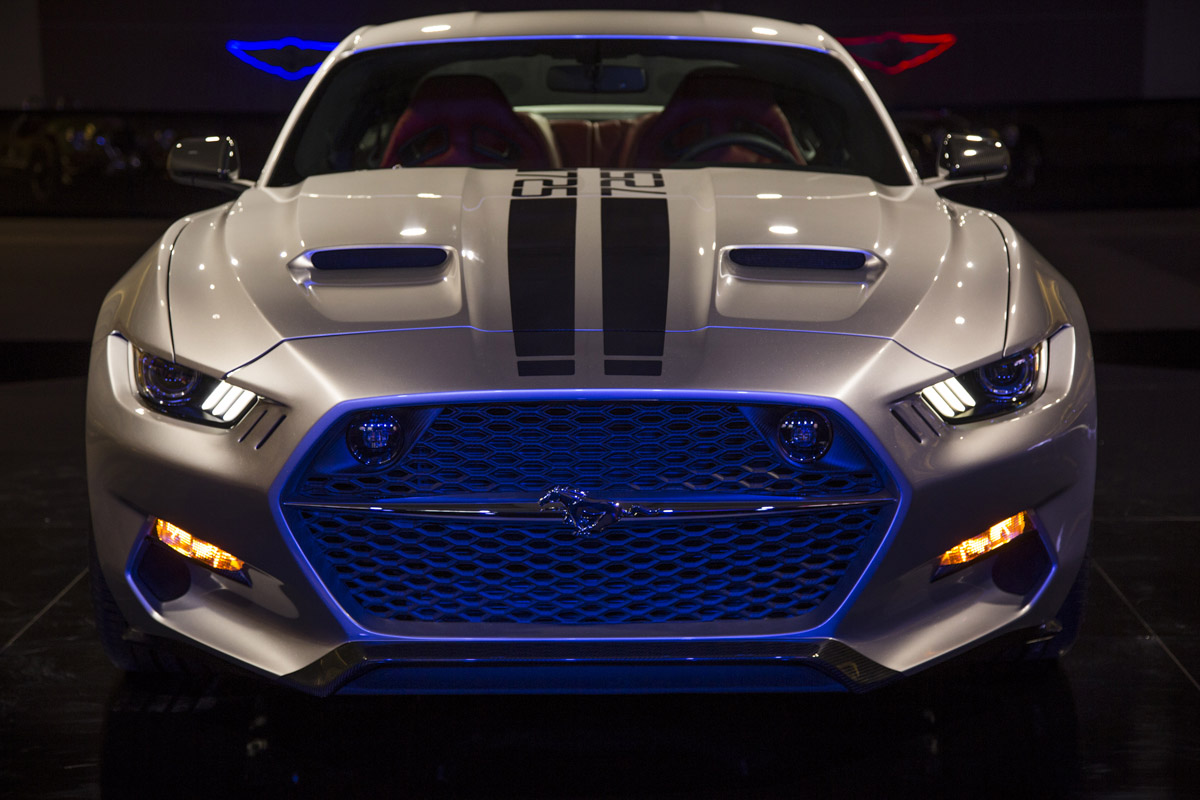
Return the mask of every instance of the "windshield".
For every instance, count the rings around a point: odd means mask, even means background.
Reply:
[[[275,186],[295,184],[308,176],[356,170],[456,166],[544,169],[597,167],[642,168],[731,166],[856,173],[893,186],[911,182],[887,130],[854,77],[839,60],[824,53],[796,47],[703,40],[574,38],[501,40],[394,46],[354,54],[337,65],[318,87],[287,140],[268,183]]]

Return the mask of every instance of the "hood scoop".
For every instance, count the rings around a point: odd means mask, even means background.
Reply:
[[[422,246],[376,246],[372,247],[342,247],[314,250],[305,254],[312,267],[318,270],[373,269],[405,269],[439,267],[448,259],[448,252],[442,248]]]
[[[886,267],[883,260],[869,251],[830,247],[757,246],[753,247],[732,246],[721,250],[715,302],[717,312],[725,317],[745,319],[782,320],[799,318],[815,322],[833,322],[848,319],[860,310]]]
[[[291,260],[287,268],[295,284],[303,289],[308,300],[321,315],[330,320],[361,324],[374,321],[383,326],[392,319],[417,320],[447,319],[459,313],[462,307],[461,266],[457,251],[448,247],[381,245],[352,247],[339,246],[309,250]]]
[[[452,250],[443,247],[382,245],[362,247],[332,247],[309,250],[293,259],[287,266],[296,284],[303,286],[323,285],[330,286],[403,285],[425,284],[442,280],[453,267],[454,261]]]
[[[824,247],[761,246],[745,247],[727,247],[721,252],[720,276],[749,281],[816,283],[843,283],[869,285],[877,279],[886,264],[880,257],[868,251],[844,248]]]
[[[870,259],[878,260],[873,254],[858,250],[781,247],[739,247],[728,250],[730,262],[739,267],[779,269],[834,270],[853,270],[863,268]]]

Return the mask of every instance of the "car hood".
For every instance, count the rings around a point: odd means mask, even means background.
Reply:
[[[184,361],[222,374],[254,359],[283,340],[369,332],[448,328],[509,336],[518,355],[553,355],[564,339],[535,335],[540,331],[604,331],[614,350],[653,348],[665,336],[714,328],[829,333],[891,339],[929,362],[955,369],[1001,351],[1005,335],[1008,261],[1003,239],[986,213],[952,207],[926,187],[883,187],[864,177],[825,173],[737,168],[613,171],[593,169],[528,173],[496,169],[440,168],[370,171],[313,177],[294,187],[252,189],[227,206],[194,216],[174,243],[168,283],[174,351]],[[309,260],[325,249],[363,247],[442,247],[449,255],[440,267],[314,270]],[[799,265],[740,267],[729,251],[740,248],[859,250],[868,257],[865,267],[848,270],[805,261]]]

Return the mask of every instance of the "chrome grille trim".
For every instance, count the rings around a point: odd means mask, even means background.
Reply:
[[[282,504],[286,507],[330,511],[390,514],[422,518],[480,518],[535,521],[561,517],[561,511],[542,507],[537,500],[497,502],[482,500],[448,498],[436,505],[427,500],[412,499],[355,503],[330,503],[303,501],[290,501]],[[893,501],[892,495],[879,493],[851,499],[839,498],[819,498],[791,501],[771,500],[768,506],[762,500],[740,501],[701,501],[685,500],[674,502],[635,500],[638,506],[654,512],[656,518],[664,522],[681,519],[696,520],[793,514],[801,511],[846,508],[873,505]],[[618,498],[617,502],[633,502]]]

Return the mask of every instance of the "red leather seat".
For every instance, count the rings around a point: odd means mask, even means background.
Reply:
[[[621,160],[622,147],[629,130],[634,124],[633,120],[618,119],[600,121],[593,123],[593,156],[592,165],[599,167],[614,167],[625,165]]]
[[[696,145],[727,135],[742,134],[761,137],[783,149],[799,164],[804,163],[795,141],[790,124],[776,102],[771,87],[766,83],[728,69],[706,69],[692,72],[681,82],[661,113],[647,115],[636,122],[626,137],[620,157],[622,164],[634,167],[662,167],[676,163]],[[715,145],[709,150],[691,153],[695,161],[733,163],[779,163],[789,161],[783,154],[770,155],[770,149],[747,142]]]
[[[593,122],[583,119],[558,119],[550,121],[556,144],[565,167],[574,168],[595,166],[593,159]]]
[[[581,119],[556,119],[549,122],[564,167],[571,168],[596,167],[618,167],[622,165],[619,159],[621,147],[627,130],[633,124],[632,120],[619,119],[596,121]]]
[[[554,168],[560,165],[557,151],[549,136],[548,128],[529,115],[517,115],[496,83],[483,76],[430,76],[418,86],[408,106],[398,119],[390,137],[381,163],[383,167],[498,165],[523,169]]]

